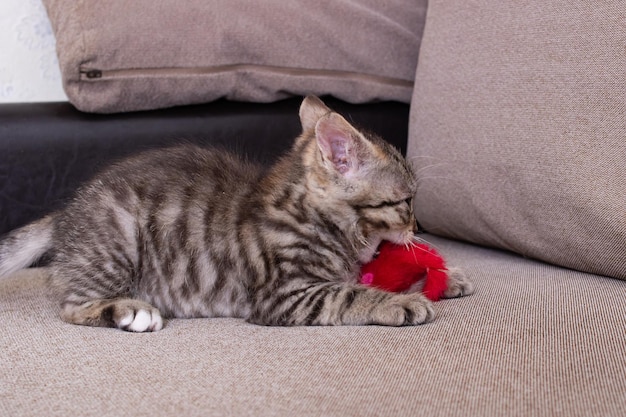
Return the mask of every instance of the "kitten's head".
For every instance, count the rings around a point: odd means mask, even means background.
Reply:
[[[416,178],[412,169],[400,152],[379,137],[359,131],[344,118],[327,107],[316,97],[310,96],[304,99],[300,109],[300,117],[304,133],[301,140],[317,144],[312,146],[307,163],[314,190],[319,192],[321,198],[326,198],[329,206],[333,206],[338,210],[349,210],[355,218],[357,231],[369,247],[376,246],[383,239],[399,244],[408,244],[412,241],[416,225],[413,213],[412,202],[417,186]]]

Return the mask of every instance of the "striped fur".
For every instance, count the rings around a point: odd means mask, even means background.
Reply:
[[[52,253],[51,278],[60,298],[62,319],[76,324],[117,327],[133,331],[159,330],[163,324],[161,317],[240,317],[262,325],[411,325],[430,321],[434,316],[431,304],[420,294],[390,294],[356,284],[360,263],[370,260],[382,238],[407,245],[412,240],[415,224],[411,203],[416,187],[415,175],[400,153],[377,137],[360,132],[314,97],[307,97],[300,108],[303,132],[290,151],[268,170],[221,151],[186,146],[148,152],[112,166],[81,189],[67,207],[39,224],[43,232],[33,233],[33,225],[13,232],[0,246],[0,270],[28,265],[10,265],[9,259],[25,247]],[[25,262],[33,261],[33,251],[23,256]]]

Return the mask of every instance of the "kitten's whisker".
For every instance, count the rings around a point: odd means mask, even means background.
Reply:
[[[419,243],[423,243],[426,244],[427,242],[423,239],[417,236],[418,235],[413,235],[412,240],[412,244],[416,246],[418,242]]]
[[[360,231],[358,227],[358,223],[355,223],[353,226],[354,231],[354,235],[356,239],[359,243],[365,247],[368,247],[370,244],[368,240],[363,235]]]
[[[442,160],[441,158],[433,156],[427,155],[416,155],[406,159],[411,161],[415,160],[419,158],[428,159]]]
[[[429,169],[443,166],[451,164],[448,162],[440,162],[442,163],[433,164],[425,166],[420,168],[415,171],[418,176],[421,172],[422,172]]]
[[[428,176],[420,177],[419,176],[418,181],[429,180],[434,180],[441,179],[454,181],[457,180],[453,177],[447,176],[442,176],[444,175],[440,176]]]
[[[438,251],[440,251],[440,248],[424,239],[419,237],[416,235],[414,235],[413,238],[413,245],[418,248],[425,251],[427,250],[419,247],[418,244],[419,243],[430,246],[430,247],[434,248]]]
[[[459,180],[455,178],[443,176],[430,176],[426,177],[422,177],[417,179],[417,183],[418,189],[423,186],[425,182],[433,182],[439,180],[444,180],[445,182],[455,184],[460,187]]]

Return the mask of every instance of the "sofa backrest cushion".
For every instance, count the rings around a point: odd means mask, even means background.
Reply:
[[[65,89],[70,101],[80,110],[105,113],[159,108],[177,105],[207,102],[224,97],[239,101],[269,102],[295,95],[330,95],[354,103],[382,100],[410,102],[427,0],[397,0],[381,2],[377,0],[346,1],[222,0],[159,1],[145,0],[111,0],[104,2],[84,1],[44,0],[57,40],[57,50]]]
[[[411,111],[408,155],[415,163],[421,178],[415,205],[418,220],[425,229],[433,233],[508,250],[569,268],[626,279],[626,52],[625,5],[619,0],[597,2],[488,0],[459,1],[431,0],[421,50]]]

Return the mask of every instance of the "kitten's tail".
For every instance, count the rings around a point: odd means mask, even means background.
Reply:
[[[8,275],[16,271],[29,267],[43,256],[46,252],[52,248],[52,238],[54,215],[50,215],[9,233],[0,240],[0,277]]]

